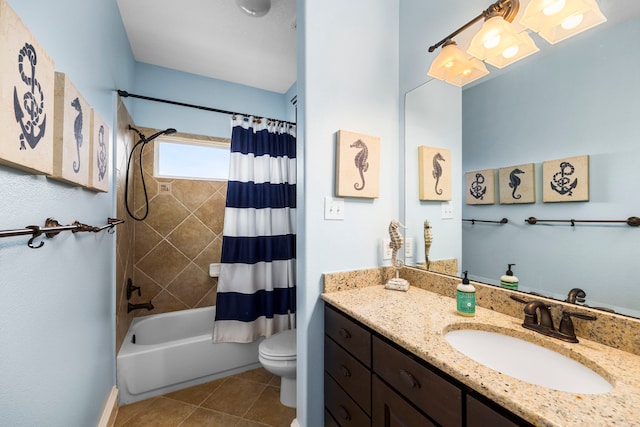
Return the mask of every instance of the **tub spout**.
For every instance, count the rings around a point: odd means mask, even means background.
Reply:
[[[136,304],[128,303],[127,313],[128,312],[129,313],[134,310],[141,309],[145,308],[150,311],[150,310],[154,309],[154,307],[150,300],[149,302],[145,303]]]

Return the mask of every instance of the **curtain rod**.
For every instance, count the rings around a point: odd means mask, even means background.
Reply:
[[[128,92],[123,90],[117,90],[118,95],[124,98],[129,97],[158,102],[174,105],[198,109],[201,110],[231,115],[251,116],[251,114],[247,114],[214,108],[210,107],[202,106],[174,101],[134,94]],[[275,119],[270,118],[266,117],[267,120],[271,120],[292,125],[296,125],[295,123],[287,121]]]

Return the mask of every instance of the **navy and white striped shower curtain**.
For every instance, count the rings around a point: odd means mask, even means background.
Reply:
[[[213,337],[213,342],[251,342],[261,336],[267,337],[277,332],[294,328],[296,306],[295,269],[296,227],[295,218],[296,196],[296,138],[294,125],[263,119],[235,116],[232,120],[231,157],[223,233],[220,276],[219,276]]]

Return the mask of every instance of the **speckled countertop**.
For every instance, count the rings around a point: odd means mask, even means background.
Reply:
[[[541,426],[640,426],[640,356],[582,338],[578,344],[567,343],[524,329],[521,319],[477,306],[475,317],[467,318],[456,314],[455,299],[411,286],[408,292],[386,290],[382,284],[354,289],[321,294],[324,300],[471,388],[532,423]],[[447,331],[465,328],[477,329],[500,332],[542,345],[583,363],[612,383],[614,387],[611,392],[598,395],[580,394],[558,391],[534,385],[497,372],[474,361],[453,348],[443,337]]]

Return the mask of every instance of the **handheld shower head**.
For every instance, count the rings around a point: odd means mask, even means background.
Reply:
[[[162,131],[160,131],[154,134],[149,137],[147,137],[143,134],[136,128],[130,125],[129,124],[129,129],[132,130],[137,133],[141,141],[146,144],[147,143],[164,134],[165,135],[175,134],[177,132],[175,128],[169,128]]]

